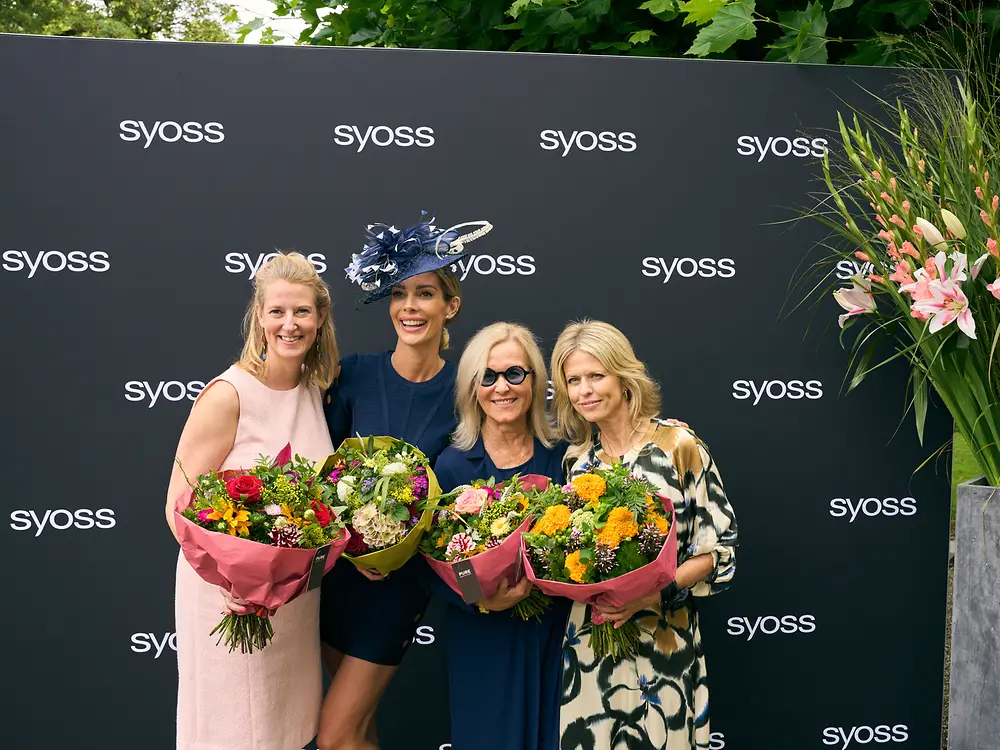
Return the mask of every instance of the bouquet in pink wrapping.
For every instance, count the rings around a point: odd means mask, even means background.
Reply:
[[[184,557],[203,580],[227,590],[232,596],[253,602],[254,612],[246,614],[226,614],[209,635],[219,634],[219,642],[225,641],[231,651],[239,647],[244,654],[265,647],[274,635],[268,611],[287,603],[306,590],[316,587],[347,545],[349,534],[338,518],[344,508],[332,507],[329,501],[336,496],[335,488],[314,475],[314,465],[297,456],[293,458],[288,444],[274,460],[261,455],[253,469],[236,471],[210,472],[189,483],[192,489],[179,498],[174,511],[177,531]]]
[[[668,585],[676,575],[676,534],[672,504],[668,498],[661,497],[647,480],[633,475],[620,463],[606,469],[594,469],[575,478],[568,486],[550,488],[533,496],[532,511],[538,518],[530,530],[521,537],[526,576],[543,592],[582,603],[621,606]],[[639,627],[633,619],[616,629],[592,609],[590,645],[596,656],[617,660],[634,654],[640,637]]]
[[[521,533],[529,528],[531,520],[526,492],[545,489],[549,483],[548,478],[538,475],[515,476],[503,483],[495,483],[493,479],[476,481],[459,487],[434,503],[428,502],[424,507],[437,509],[434,523],[421,541],[420,549],[428,564],[445,583],[468,603],[475,603],[496,594],[502,580],[513,585],[520,576],[522,567],[520,544]],[[540,615],[549,605],[549,599],[536,590],[514,606],[514,612],[524,619]],[[450,500],[447,505],[442,505],[442,500]]]

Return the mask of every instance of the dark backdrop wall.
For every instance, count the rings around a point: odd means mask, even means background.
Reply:
[[[937,747],[940,725],[948,522],[948,482],[944,471],[911,472],[949,433],[941,412],[931,414],[925,449],[917,445],[909,423],[895,433],[905,402],[903,372],[887,369],[851,397],[839,398],[846,359],[825,321],[837,313],[831,300],[809,338],[806,314],[779,319],[789,280],[821,232],[813,225],[771,225],[807,203],[842,100],[865,108],[890,82],[888,70],[582,56],[163,44],[2,36],[0,40],[0,253],[0,301],[6,333],[4,471],[0,533],[7,569],[6,748],[172,748],[176,671],[172,592],[176,547],[163,522],[164,494],[176,440],[196,393],[238,355],[240,320],[256,268],[277,247],[306,253],[332,287],[342,351],[372,351],[392,346],[392,330],[384,304],[360,309],[342,270],[372,220],[406,224],[431,209],[443,224],[486,218],[497,227],[459,267],[464,303],[452,337],[459,347],[478,327],[498,319],[522,320],[549,350],[564,323],[588,315],[623,328],[664,388],[665,415],[687,420],[711,446],[742,528],[737,577],[732,590],[703,603],[703,624],[712,696],[712,750],[843,750],[872,743],[921,750]],[[439,615],[431,610],[379,715],[385,750],[449,748]]]

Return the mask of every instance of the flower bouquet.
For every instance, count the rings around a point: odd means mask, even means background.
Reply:
[[[254,467],[246,471],[212,471],[198,477],[178,500],[174,510],[177,532],[185,559],[204,581],[227,590],[231,595],[252,602],[257,611],[249,614],[226,614],[209,635],[219,634],[219,643],[224,641],[231,651],[239,647],[244,654],[265,647],[274,635],[268,611],[289,602],[308,588],[318,588],[323,573],[331,568],[348,543],[348,533],[336,515],[343,509],[330,506],[336,489],[313,478],[313,464],[297,456],[293,458],[288,444],[273,461],[261,455]]]
[[[996,145],[1000,136],[1000,121],[990,92],[988,108],[979,108],[971,91],[993,92],[995,74],[990,69],[987,80],[952,81],[945,71],[922,72],[908,87],[915,115],[899,104],[891,131],[884,122],[855,116],[850,127],[840,118],[843,158],[824,160],[825,190],[822,209],[811,215],[840,235],[841,242],[825,245],[835,251],[828,261],[857,270],[850,287],[832,292],[843,312],[838,320],[842,329],[859,322],[851,342],[849,392],[870,373],[895,358],[909,363],[908,407],[913,409],[921,442],[928,405],[928,389],[933,387],[950,413],[991,486],[1000,486],[1000,367],[996,366],[1000,331],[1000,193]],[[890,341],[894,351],[886,357],[881,342]]]
[[[376,570],[383,575],[401,568],[416,552],[422,535],[431,526],[433,510],[420,510],[419,503],[441,495],[441,490],[424,454],[416,448],[392,437],[372,436],[365,438],[348,438],[320,467],[317,475],[334,486],[340,503],[345,507],[343,519],[351,536],[343,556],[359,568]]]
[[[540,516],[528,533],[522,535],[522,549],[527,577],[545,593],[592,605],[622,606],[669,584],[675,577],[677,561],[673,508],[669,498],[659,496],[648,480],[633,475],[620,463],[606,469],[595,468],[577,477],[567,486],[550,488],[535,497],[531,511]],[[590,645],[597,657],[617,660],[634,654],[640,638],[639,626],[632,618],[617,629],[592,608]]]
[[[454,501],[445,506],[425,504],[437,510],[433,525],[419,544],[421,552],[434,572],[468,604],[478,602],[495,594],[501,582],[516,583],[521,573],[520,535],[531,525],[528,500],[525,493],[532,489],[544,490],[549,484],[548,478],[537,475],[515,476],[503,483],[495,483],[493,479],[476,481],[459,487],[447,496]],[[534,589],[526,598],[514,605],[513,612],[523,619],[540,616],[550,604],[548,597]]]

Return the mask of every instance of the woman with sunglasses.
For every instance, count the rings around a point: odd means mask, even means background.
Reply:
[[[369,225],[365,247],[347,269],[348,278],[362,286],[364,304],[389,296],[389,313],[398,339],[393,351],[349,356],[342,359],[340,374],[326,396],[326,416],[334,446],[348,436],[389,435],[419,448],[432,462],[447,445],[455,424],[453,404],[455,367],[441,358],[440,352],[448,346],[447,325],[457,316],[461,304],[458,281],[448,267],[464,255],[464,246],[493,229],[489,222],[472,222],[441,231],[428,220],[402,230],[382,224]],[[429,599],[419,571],[427,566],[418,556],[389,576],[359,570],[347,560],[340,560],[323,580],[320,614],[323,661],[332,680],[322,710],[317,742],[320,750],[374,750],[378,747],[374,720],[376,709],[412,640]],[[459,237],[458,228],[475,225],[473,231]]]
[[[475,606],[466,604],[437,577],[430,587],[447,601],[445,644],[450,686],[452,746],[480,750],[557,750],[559,741],[559,700],[562,641],[570,602],[557,598],[540,618],[524,621],[508,610],[530,593],[530,584],[525,577]],[[561,465],[566,446],[555,442],[546,413],[547,374],[544,360],[532,334],[519,324],[501,322],[485,327],[469,341],[458,364],[456,403],[459,419],[452,446],[443,451],[434,468],[442,488],[446,492],[477,479],[507,480],[516,474],[541,474],[561,484],[564,479]]]

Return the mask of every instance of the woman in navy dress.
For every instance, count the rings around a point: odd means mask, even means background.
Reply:
[[[450,604],[446,611],[446,653],[450,686],[452,742],[454,750],[557,750],[559,741],[559,714],[562,643],[570,602],[556,598],[541,619],[524,621],[507,610],[530,593],[530,582],[525,578],[475,606],[466,604],[435,575],[433,590]],[[541,474],[560,484],[564,481],[562,463],[566,444],[555,444],[545,411],[547,376],[544,361],[532,334],[519,324],[495,323],[481,330],[469,342],[458,365],[457,407],[460,421],[453,442],[438,458],[435,471],[444,492],[477,479],[507,480],[515,474]]]
[[[432,462],[447,445],[456,424],[453,403],[455,366],[442,360],[439,352],[448,346],[447,326],[460,309],[458,280],[448,267],[462,257],[464,245],[493,229],[487,222],[474,222],[478,229],[461,237],[455,227],[444,231],[423,220],[415,226],[402,230],[379,224],[369,226],[364,252],[353,256],[347,277],[361,285],[365,304],[389,295],[389,314],[398,337],[394,351],[348,356],[341,361],[340,375],[326,395],[326,416],[334,446],[348,436],[389,435],[417,446]],[[347,560],[340,560],[323,580],[320,625],[324,662],[332,681],[324,702],[317,741],[321,750],[372,750],[378,747],[374,719],[378,703],[398,667],[427,605],[428,593],[418,580],[422,559],[414,558],[403,568],[384,577],[372,571],[361,572]]]

